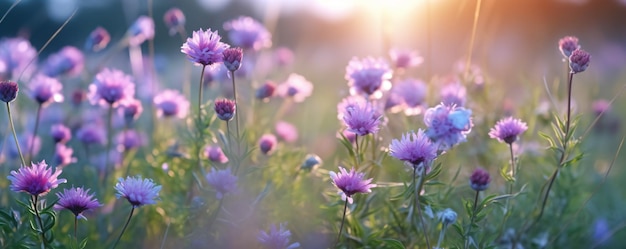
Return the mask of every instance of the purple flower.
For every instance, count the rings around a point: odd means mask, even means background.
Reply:
[[[426,85],[423,81],[414,79],[406,79],[394,85],[392,89],[390,94],[389,99],[394,98],[394,97],[399,98],[399,101],[404,109],[404,113],[409,116],[422,114],[421,113],[425,110],[424,103],[426,96],[428,90]]]
[[[592,103],[592,109],[595,115],[597,116],[603,113],[607,112],[611,110],[611,103],[608,101],[604,99],[600,99],[595,101]]]
[[[157,116],[162,117],[177,117],[182,119],[186,117],[189,111],[190,104],[182,94],[175,90],[165,90],[160,93],[154,97],[154,103],[157,108]]]
[[[288,143],[292,143],[296,141],[298,138],[298,132],[297,128],[293,125],[287,122],[283,121],[280,121],[276,123],[275,128],[276,133],[279,138],[284,141]]]
[[[220,120],[227,121],[231,120],[235,115],[236,109],[235,101],[227,99],[220,99],[215,101],[214,105],[214,109],[217,115],[217,116]]]
[[[147,40],[153,40],[155,32],[154,27],[154,22],[152,18],[145,16],[140,16],[131,26],[128,31],[129,39],[129,44],[132,46],[138,46],[142,43]]]
[[[68,142],[71,138],[71,132],[69,128],[62,124],[56,124],[58,125],[53,125],[51,128],[51,135],[55,143],[64,143]]]
[[[205,149],[204,153],[207,158],[212,162],[224,164],[228,162],[229,160],[218,145],[215,145],[211,146],[207,146]]]
[[[476,191],[483,191],[487,189],[491,180],[489,172],[481,168],[476,168],[470,177],[469,181],[470,183],[471,188]]]
[[[272,97],[273,96],[276,89],[277,88],[274,82],[270,81],[266,81],[263,85],[256,89],[255,96],[256,98],[264,101],[268,101],[270,97]]]
[[[612,234],[611,230],[612,230],[608,221],[604,218],[600,217],[595,220],[592,226],[592,239],[600,243],[600,245],[606,245]]]
[[[496,139],[501,142],[505,142],[506,143],[511,144],[517,140],[519,135],[528,129],[527,125],[519,119],[515,119],[511,117],[508,117],[497,122],[495,126],[490,130],[489,135],[492,138]]]
[[[87,145],[96,144],[104,144],[106,139],[105,135],[105,131],[101,125],[93,123],[88,123],[80,127],[76,133],[76,138]]]
[[[367,105],[367,100],[361,96],[355,95],[357,96],[350,95],[341,100],[337,105],[337,111],[338,113],[337,118],[342,121],[344,117],[346,112],[357,107],[363,107]]]
[[[65,46],[58,52],[49,56],[44,65],[42,69],[44,74],[50,77],[55,77],[63,75],[77,76],[82,72],[84,65],[84,58],[83,54],[80,50],[75,47],[71,46]]]
[[[0,81],[0,100],[6,103],[9,103],[16,99],[19,88],[17,83],[12,81]]]
[[[61,168],[54,171],[47,166],[45,160],[38,163],[32,163],[30,167],[22,165],[18,171],[11,171],[9,176],[7,177],[11,182],[10,190],[17,192],[26,192],[34,196],[38,196],[47,194],[52,189],[56,188],[59,184],[68,182],[64,179],[59,179],[57,178],[62,172]]]
[[[251,17],[243,16],[225,23],[224,28],[228,33],[231,43],[235,46],[247,49],[258,50],[271,47],[272,43],[271,39],[271,35],[265,27]]]
[[[215,64],[223,61],[223,53],[230,45],[221,42],[217,31],[213,32],[209,29],[205,31],[201,29],[198,31],[194,31],[192,37],[187,39],[187,41],[182,45],[181,52],[187,55],[188,60],[197,64],[206,66]]]
[[[588,66],[589,66],[590,60],[591,57],[589,53],[581,49],[576,49],[578,50],[573,51],[571,55],[569,57],[569,61],[571,72],[575,73],[573,74],[579,73],[585,71]]]
[[[135,92],[135,86],[131,79],[131,77],[118,70],[105,68],[95,76],[94,82],[89,87],[89,99],[92,104],[111,105],[115,108],[119,102],[126,99],[133,99]]]
[[[41,148],[41,140],[38,136],[34,136],[34,140],[32,133],[26,132],[18,135],[18,142],[22,152],[26,152],[31,151],[33,155],[37,155]],[[6,144],[7,148],[7,156],[12,159],[19,157],[19,153],[16,146],[14,142]],[[31,149],[32,146],[32,151]]]
[[[285,228],[285,224],[281,223],[277,228],[275,224],[271,224],[269,232],[261,231],[257,237],[258,240],[264,248],[271,249],[291,249],[300,247],[299,243],[290,243],[291,236],[291,232]]]
[[[41,105],[47,104],[51,102],[62,102],[64,99],[61,93],[62,88],[63,88],[61,84],[56,78],[52,78],[44,75],[38,75],[30,81],[31,97],[35,100]]]
[[[119,111],[124,118],[126,124],[130,126],[131,123],[135,120],[137,120],[143,111],[143,107],[141,101],[140,101],[136,99],[125,99],[124,101],[120,102],[120,107]]]
[[[342,139],[342,134],[348,141],[349,142],[353,144],[356,140],[356,134],[347,130],[343,130],[342,132],[337,134],[337,138]]]
[[[277,142],[277,137],[272,134],[265,134],[259,139],[258,144],[261,152],[266,155],[270,155],[274,150],[276,146]]]
[[[292,73],[286,81],[277,87],[276,91],[281,97],[286,98],[291,97],[297,103],[302,102],[311,95],[313,89],[313,85],[302,76],[294,73]]]
[[[447,150],[460,143],[466,141],[466,135],[470,132],[473,125],[471,118],[472,111],[461,107],[449,106],[441,104],[427,110],[424,117],[424,122],[427,127],[425,134],[433,141],[438,144],[439,150]]]
[[[184,13],[178,8],[170,8],[164,15],[164,22],[168,28],[169,30],[169,34],[172,35],[177,34],[178,30],[183,29],[185,24],[186,20]]]
[[[72,187],[71,189],[64,189],[62,193],[58,193],[56,194],[59,199],[59,201],[55,204],[54,208],[58,210],[61,209],[66,209],[72,212],[78,218],[86,218],[81,214],[84,212],[102,206],[94,196],[93,194],[89,194],[90,189],[85,189],[80,187],[76,188]]]
[[[233,72],[239,69],[242,65],[243,51],[241,48],[236,47],[234,48],[227,48],[223,53],[223,61],[225,66],[229,71]]]
[[[139,176],[133,177],[128,176],[126,179],[120,178],[115,186],[115,190],[117,191],[116,196],[119,200],[120,197],[126,198],[133,207],[136,208],[144,205],[155,204],[158,197],[161,186],[154,183],[152,179],[143,179]]]
[[[289,48],[283,47],[279,47],[281,48],[277,48],[274,52],[274,60],[279,67],[284,67],[288,66],[292,64],[294,60],[294,53]]]
[[[98,27],[92,31],[87,38],[85,44],[85,48],[86,50],[90,50],[96,52],[106,47],[110,41],[110,36],[107,30],[101,27]]]
[[[77,159],[73,157],[73,149],[66,146],[65,144],[61,143],[57,143],[55,147],[55,149],[54,160],[58,168],[62,168],[72,163],[76,162]]]
[[[411,67],[415,67],[420,65],[423,61],[422,57],[418,56],[417,52],[409,50],[392,49],[389,54],[393,63],[395,67],[399,69],[407,69]]]
[[[118,134],[116,139],[118,146],[118,150],[121,151],[127,151],[133,149],[138,148],[144,145],[145,141],[145,137],[144,134],[134,130],[130,129],[128,130],[122,131],[122,132]]]
[[[346,126],[348,131],[352,132],[360,136],[364,136],[370,134],[376,133],[378,132],[381,119],[382,115],[378,114],[378,112],[373,108],[366,106],[355,105],[357,106],[347,107],[343,114],[343,121]]]
[[[447,85],[441,89],[440,93],[441,99],[441,103],[450,106],[454,105],[458,107],[464,107],[467,97],[466,88],[457,81]]]
[[[232,174],[229,168],[221,170],[216,170],[215,168],[211,168],[211,171],[206,175],[206,179],[209,185],[213,187],[217,193],[216,194],[216,199],[221,199],[227,194],[235,192],[237,188],[237,177]]]
[[[424,134],[423,130],[419,129],[417,133],[413,132],[403,134],[401,140],[393,139],[390,145],[389,150],[390,155],[400,160],[413,167],[417,167],[421,165],[428,166],[437,156],[437,152],[438,148],[436,144],[432,143],[430,139]]]
[[[347,199],[350,204],[354,203],[353,202],[352,195],[359,193],[367,193],[371,192],[371,188],[376,187],[376,184],[371,184],[372,178],[365,180],[364,181],[365,173],[356,172],[353,167],[350,172],[347,172],[345,168],[339,167],[340,172],[338,173],[331,171],[329,173],[334,185],[341,190],[339,192],[341,195],[343,201]]]
[[[391,88],[391,84],[390,80],[392,76],[392,72],[387,63],[381,58],[376,59],[372,57],[361,59],[354,57],[349,63],[346,69],[345,79],[349,81],[350,91],[351,95],[366,95],[371,98],[378,99],[382,97],[382,93],[390,89]]]
[[[22,73],[24,78],[29,78],[36,68],[34,65],[29,65],[32,61],[36,63],[35,59],[37,58],[37,50],[33,47],[29,41],[22,38],[5,38],[0,41],[0,79],[5,80],[14,79],[16,80]]]
[[[565,58],[569,58],[573,51],[574,51],[580,48],[580,46],[578,43],[578,38],[571,36],[567,36],[559,40],[559,49]]]

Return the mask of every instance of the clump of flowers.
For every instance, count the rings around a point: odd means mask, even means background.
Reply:
[[[19,80],[16,78],[23,74],[25,78],[29,78],[36,68],[32,65],[28,65],[37,58],[37,51],[27,39],[19,38],[5,38],[0,41],[0,79],[7,80]]]
[[[425,134],[433,141],[438,144],[440,150],[445,151],[462,142],[466,141],[466,137],[473,126],[471,119],[472,111],[461,107],[451,106],[440,104],[427,110],[424,117],[424,122],[427,127]]]
[[[376,59],[372,57],[361,59],[354,57],[349,63],[346,69],[345,79],[349,81],[350,91],[351,95],[364,95],[374,99],[378,99],[382,97],[382,93],[391,89],[391,84],[390,80],[392,76],[392,72],[387,63],[382,58]]]
[[[258,240],[264,248],[271,249],[291,249],[300,247],[300,243],[290,243],[291,236],[291,232],[285,228],[285,224],[281,223],[277,228],[275,224],[270,225],[270,230],[267,232],[262,230],[257,237]]]
[[[230,169],[217,170],[219,169],[212,168],[210,172],[206,175],[206,179],[209,185],[215,189],[216,193],[216,198],[221,199],[227,194],[235,192],[237,189],[237,177],[231,173]]]
[[[45,160],[38,163],[33,163],[30,167],[22,165],[17,171],[11,171],[9,176],[7,177],[11,182],[10,190],[17,192],[26,192],[34,196],[40,196],[45,195],[52,189],[56,188],[59,184],[68,182],[66,180],[58,177],[62,172],[61,168],[53,171],[46,163]]]

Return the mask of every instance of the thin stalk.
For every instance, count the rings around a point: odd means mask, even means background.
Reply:
[[[106,182],[108,177],[109,171],[108,173],[108,168],[110,160],[110,152],[112,141],[112,124],[113,108],[113,104],[110,104],[107,119],[107,144],[105,152],[105,162],[103,171],[103,177],[102,182],[103,188],[106,188]]]
[[[13,135],[17,150],[21,160],[23,166],[28,166],[25,161],[22,153],[20,147],[18,139],[16,133],[15,128],[12,117],[10,108],[10,104],[8,102],[6,103],[8,116],[9,121],[12,131]]]
[[[355,167],[357,167],[358,168],[360,160],[359,159],[359,145],[358,136],[359,138],[358,134],[355,134],[355,153],[356,163]]]
[[[465,68],[464,76],[467,76],[469,72],[473,50],[476,34],[477,26],[480,14],[480,9],[482,0],[477,0],[477,2],[475,10],[471,36],[470,41],[468,56],[466,61]]]
[[[514,155],[513,150],[512,143],[509,144],[509,148],[511,159],[511,175],[514,180],[515,180],[516,174],[516,168]],[[509,194],[511,194],[510,192]]]
[[[116,247],[124,233],[132,217],[133,213],[135,209],[135,207],[133,206],[126,222],[119,236],[113,245],[112,248],[113,249]]]
[[[41,247],[44,248],[47,244],[47,240],[45,234],[44,227],[37,205],[38,200],[38,196],[32,196],[31,200],[32,202],[33,208],[35,212],[36,218],[39,224],[40,228],[41,235],[42,241]]]
[[[203,94],[203,86],[204,74],[206,67],[206,65],[203,65],[202,67],[200,80],[199,84],[199,88],[198,105],[198,115],[202,114],[201,113],[201,110]]]
[[[226,196],[222,196],[222,197],[219,201],[217,209],[214,211],[211,217],[210,222],[207,229],[205,229],[209,232],[215,222],[221,209],[222,209],[223,203],[223,201],[225,197]]]
[[[39,104],[37,109],[36,116],[35,124],[33,132],[30,140],[29,147],[29,153],[28,153],[30,161],[34,160],[33,159],[33,150],[36,136],[37,136],[38,129],[40,118],[41,115],[40,115],[42,107],[42,104]]]
[[[230,133],[229,121],[227,119],[226,123],[227,129],[227,136],[228,146],[229,150],[231,150],[230,145],[232,144],[231,141],[231,133],[230,135],[231,131]]]
[[[340,227],[340,229],[338,235],[336,244],[339,244],[343,228],[345,221],[346,214],[348,202],[348,199],[346,198],[344,205],[342,220]]]
[[[418,217],[422,226],[422,229],[424,233],[424,237],[427,245],[427,248],[431,248],[430,246],[427,229],[421,210],[419,200],[420,192],[422,191],[424,182],[423,175],[423,174],[425,170],[424,168],[420,170],[419,176],[419,180],[418,184],[419,185],[415,185],[415,180],[418,176],[416,171],[418,167],[414,166],[413,169],[413,182],[414,186],[416,186],[415,195],[415,209],[417,209],[418,215]]]
[[[469,248],[469,237],[471,233],[471,229],[476,215],[477,205],[478,200],[479,196],[479,191],[476,191],[473,207],[472,214],[470,218],[470,222],[465,237],[465,243],[464,248],[467,249]]]
[[[78,247],[77,231],[77,224],[78,216],[75,216],[74,223],[74,235],[75,243],[77,246]]]
[[[240,142],[239,123],[239,117],[240,111],[238,107],[237,90],[236,92],[235,76],[234,71],[230,71],[231,75],[233,91],[235,103],[235,111],[236,127],[237,143],[238,153],[240,153]]]
[[[447,230],[447,225],[443,225],[441,230],[439,236],[437,244],[435,248],[439,249],[442,241],[443,241],[445,234],[446,228]]]

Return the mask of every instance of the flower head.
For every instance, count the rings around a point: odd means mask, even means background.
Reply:
[[[131,123],[135,120],[137,120],[143,111],[143,109],[142,102],[138,100],[133,98],[134,99],[127,99],[121,102],[119,111],[124,118],[126,124],[130,126]]]
[[[274,150],[276,146],[277,142],[277,137],[272,134],[265,134],[259,139],[258,143],[260,150],[263,154],[267,155],[271,154]]]
[[[76,136],[80,141],[88,145],[91,144],[104,144],[106,139],[106,136],[104,128],[97,124],[93,123],[89,123],[85,125],[84,125],[77,131]]]
[[[271,39],[271,35],[267,29],[263,25],[252,18],[246,16],[242,16],[238,18],[225,23],[224,28],[228,33],[229,39],[234,46],[240,47],[246,49],[258,50],[271,47],[272,43]]]
[[[603,113],[607,112],[611,110],[611,102],[607,101],[609,100],[602,99],[601,99],[594,101],[592,104],[592,109],[595,115],[597,116]]]
[[[510,144],[514,142],[518,139],[518,136],[528,129],[527,125],[519,119],[515,119],[511,117],[508,117],[497,122],[495,126],[490,130],[489,135],[492,138],[496,139],[501,142],[504,142]]]
[[[427,86],[424,82],[420,80],[410,79],[406,79],[394,85],[390,92],[391,93],[388,99],[388,103],[394,99],[392,98],[397,98],[396,102],[403,108],[406,115],[418,115],[422,113],[425,109],[424,104],[427,92]]]
[[[72,212],[76,217],[81,218],[85,218],[82,214],[83,212],[100,207],[101,205],[95,197],[94,199],[94,195],[89,193],[90,189],[85,189],[80,187],[76,188],[72,187],[74,188],[68,189],[64,189],[62,193],[58,193],[56,194],[59,199],[55,206],[55,209],[66,209]]]
[[[135,91],[135,84],[132,82],[131,77],[118,70],[105,68],[95,76],[94,82],[89,87],[89,99],[92,104],[110,105],[117,106],[120,101],[134,97]]]
[[[303,101],[312,94],[313,87],[312,83],[307,80],[302,76],[294,73],[293,72],[285,82],[278,86],[276,90],[279,95],[284,98],[293,98],[294,102],[298,103]]]
[[[215,101],[214,106],[215,111],[217,115],[217,116],[220,120],[227,121],[231,120],[235,115],[236,110],[236,106],[235,101],[227,99],[220,99]]]
[[[209,29],[205,31],[201,29],[198,31],[194,31],[192,37],[187,39],[187,40],[181,47],[181,52],[187,55],[188,60],[197,64],[206,66],[215,64],[223,61],[223,53],[230,45],[221,42],[221,37],[219,36],[217,31],[214,32]]]
[[[303,162],[300,167],[301,169],[310,171],[314,168],[322,164],[322,160],[318,155],[312,154],[308,154]]]
[[[411,67],[415,67],[420,65],[423,61],[422,57],[418,56],[417,52],[409,50],[392,49],[389,54],[393,63],[396,68],[401,69],[407,69]]]
[[[168,28],[169,30],[169,34],[172,35],[176,34],[178,30],[184,27],[186,20],[184,13],[178,8],[170,8],[164,15],[164,22]]]
[[[69,147],[62,143],[57,143],[55,147],[55,149],[54,160],[57,166],[57,167],[62,168],[72,163],[76,162],[77,158],[73,157],[73,149]]]
[[[177,91],[168,89],[161,92],[154,97],[154,103],[157,108],[157,116],[162,117],[176,117],[181,119],[186,117],[189,111],[190,104],[188,100],[181,94]]]
[[[51,102],[62,102],[64,98],[61,92],[62,88],[63,88],[61,84],[56,78],[52,78],[44,75],[37,75],[30,83],[31,93],[31,97],[40,104],[43,105],[47,104]]]
[[[457,213],[452,210],[453,209],[447,208],[437,214],[439,220],[444,226],[445,227],[451,224],[455,223],[455,222],[457,218]]]
[[[341,190],[338,192],[342,195],[342,201],[347,199],[349,203],[353,203],[352,195],[359,193],[367,193],[371,192],[371,188],[376,187],[376,184],[371,184],[372,178],[368,179],[364,179],[365,173],[356,172],[353,167],[349,173],[344,167],[339,167],[340,172],[338,173],[331,171],[329,173],[334,185]]]
[[[276,134],[277,134],[279,138],[288,143],[292,143],[296,141],[298,138],[298,131],[296,127],[292,124],[284,121],[280,121],[276,123],[275,128]]]
[[[430,139],[425,134],[420,128],[417,133],[413,132],[403,134],[401,140],[393,139],[389,148],[389,152],[391,156],[408,164],[413,167],[417,167],[421,165],[428,166],[437,156],[437,152],[438,148],[436,144],[432,143]]]
[[[578,43],[578,38],[576,37],[571,36],[567,36],[559,40],[559,49],[565,58],[569,58],[573,51],[574,51],[580,48],[580,46]]]
[[[241,48],[236,47],[234,48],[227,48],[223,53],[223,61],[225,66],[229,71],[233,72],[239,69],[242,65],[243,51]]]
[[[206,175],[206,179],[209,185],[213,187],[217,193],[216,194],[216,199],[222,199],[225,195],[236,191],[237,187],[237,177],[232,174],[230,169],[217,170],[213,167],[210,172]]]
[[[0,81],[0,100],[6,103],[9,103],[16,99],[19,88],[17,83],[13,81]]]
[[[266,81],[263,85],[256,89],[255,96],[258,100],[259,99],[266,101],[271,97],[273,96],[276,89],[277,88],[274,82],[270,81]]]
[[[387,63],[382,58],[376,59],[372,57],[368,57],[363,59],[359,59],[355,57],[349,63],[346,69],[345,79],[349,81],[350,91],[351,95],[365,95],[377,99],[381,98],[383,92],[388,90],[391,88],[391,84],[390,80],[392,76],[392,72]]]
[[[576,73],[574,74],[579,73],[585,71],[589,65],[591,57],[589,53],[581,49],[576,49],[578,50],[573,51],[569,58],[571,72]]]
[[[346,126],[348,131],[355,133],[360,136],[364,136],[370,134],[377,133],[379,129],[380,122],[382,117],[374,108],[367,106],[363,106],[358,105],[346,108],[346,109],[343,115],[343,121]]]
[[[337,111],[338,113],[337,118],[342,121],[344,117],[346,112],[353,109],[357,107],[365,107],[367,104],[367,100],[361,96],[355,95],[357,96],[351,95],[350,95],[341,100],[337,105]]]
[[[107,30],[101,27],[98,27],[92,31],[89,35],[86,40],[85,45],[86,50],[90,50],[95,52],[99,51],[103,49],[107,46],[110,41],[110,35]]]
[[[71,138],[71,132],[69,128],[62,124],[56,124],[58,125],[53,125],[51,128],[51,135],[55,143],[64,143],[68,142]]]
[[[476,168],[470,177],[469,181],[470,183],[471,188],[476,191],[483,191],[487,189],[491,180],[489,172],[481,168]]]
[[[129,38],[129,42],[131,46],[138,46],[142,43],[147,40],[153,40],[155,32],[154,26],[154,22],[152,18],[145,16],[140,16],[130,27],[128,31]]]
[[[285,228],[285,224],[281,223],[277,228],[275,224],[270,225],[270,230],[267,232],[262,230],[257,237],[258,241],[261,243],[264,248],[271,249],[291,249],[300,247],[299,243],[290,243],[291,233],[288,229]]]
[[[288,48],[284,47],[279,47],[281,48],[277,48],[274,52],[274,60],[277,65],[281,67],[285,67],[290,65],[293,63],[294,59],[294,55],[293,51]]]
[[[19,192],[26,192],[34,196],[38,196],[47,194],[52,189],[56,188],[59,184],[68,182],[64,179],[58,179],[58,177],[62,172],[61,168],[54,171],[47,166],[45,160],[38,163],[33,163],[30,167],[22,165],[18,171],[11,171],[9,176],[7,178],[12,182],[10,188],[12,191]]]
[[[139,176],[133,177],[128,176],[126,179],[120,178],[115,186],[116,194],[116,199],[122,197],[127,199],[131,205],[136,208],[144,205],[155,204],[162,186],[154,184],[153,179],[143,179]]]
[[[441,99],[441,103],[450,106],[454,105],[458,107],[464,107],[467,97],[467,90],[460,82],[456,81],[455,82],[447,85],[441,89],[440,93]]]
[[[117,135],[116,139],[118,146],[118,150],[121,151],[127,151],[133,149],[138,148],[144,145],[146,139],[145,138],[145,134],[139,132],[132,129],[128,129],[123,131]]]
[[[211,161],[217,163],[225,164],[229,161],[228,157],[225,155],[220,146],[216,145],[211,145],[213,146],[207,146],[205,149],[204,153],[207,158]]]
[[[82,72],[84,65],[84,58],[83,54],[80,50],[75,47],[71,46],[64,47],[58,52],[49,56],[44,65],[42,70],[44,74],[50,77],[55,77],[63,75],[77,76]]]
[[[451,106],[440,104],[427,110],[424,117],[424,122],[427,127],[425,134],[433,141],[437,144],[440,150],[447,150],[460,143],[466,141],[466,135],[470,132],[473,125],[471,118],[472,111],[461,107]]]
[[[17,80],[17,78],[22,73],[24,78],[29,78],[36,68],[34,65],[30,65],[32,60],[36,62],[37,54],[37,50],[33,47],[29,41],[22,38],[5,38],[0,41],[0,79],[6,80],[11,79]]]

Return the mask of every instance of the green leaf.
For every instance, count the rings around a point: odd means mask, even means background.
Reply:
[[[380,248],[391,249],[405,249],[404,245],[399,241],[394,239],[383,239],[381,240],[383,243]]]

